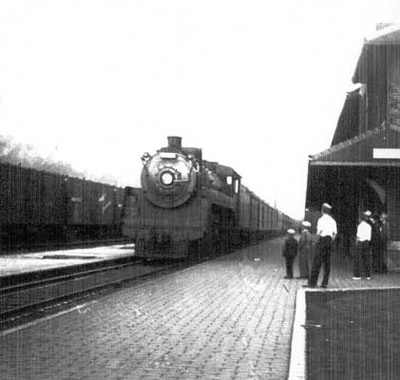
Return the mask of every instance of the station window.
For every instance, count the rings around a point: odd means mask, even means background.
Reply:
[[[239,191],[239,180],[237,179],[235,179],[234,188],[234,192],[237,194]]]
[[[232,185],[232,176],[227,176],[226,181],[228,185]]]

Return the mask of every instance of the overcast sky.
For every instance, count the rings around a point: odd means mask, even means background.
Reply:
[[[203,148],[203,158],[230,166],[242,175],[242,182],[262,198],[294,217],[302,218],[304,209],[308,155],[317,153],[329,147],[347,91],[354,89],[351,80],[364,38],[381,21],[396,21],[399,9],[394,0],[331,0],[245,0],[203,1],[177,0],[106,1],[98,0],[34,1],[0,0],[0,133],[13,137],[16,142],[34,145],[43,156],[71,163],[75,168],[99,175],[109,172],[123,184],[138,186],[141,167],[140,157],[145,152],[153,153],[166,144],[168,135],[183,136],[183,145]]]

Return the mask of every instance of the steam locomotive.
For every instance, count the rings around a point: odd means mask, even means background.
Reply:
[[[168,139],[168,146],[160,149],[153,156],[146,152],[142,157],[141,188],[125,187],[123,214],[123,235],[136,240],[136,255],[145,258],[187,258],[191,256],[212,256],[216,254],[225,253],[242,244],[248,244],[252,241],[278,234],[295,225],[296,221],[264,202],[241,183],[241,177],[233,168],[202,159],[202,149],[196,148],[182,147],[181,137],[171,136]]]

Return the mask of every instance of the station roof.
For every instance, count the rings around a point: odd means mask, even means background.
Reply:
[[[392,24],[374,32],[365,39],[365,45],[389,45],[393,44],[397,45],[400,44],[400,24]]]
[[[383,126],[367,131],[362,134],[342,142],[320,153],[309,157],[311,166],[377,166],[381,167],[388,166],[396,166],[400,167],[400,127],[393,125]]]
[[[385,62],[387,54],[387,48],[389,47],[400,46],[400,24],[395,25],[391,25],[370,35],[369,37],[365,39],[361,53],[357,63],[354,75],[352,79],[353,83],[367,83],[368,73],[380,64]]]
[[[338,120],[337,126],[332,140],[331,146],[336,145],[346,140],[350,139],[354,137],[359,133],[358,129],[359,127],[360,87],[347,93],[344,105]]]

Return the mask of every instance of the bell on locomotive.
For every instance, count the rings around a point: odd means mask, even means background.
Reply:
[[[175,136],[168,136],[168,146],[159,150],[152,156],[146,152],[142,157],[143,167],[141,175],[141,184],[145,195],[150,202],[158,207],[167,208],[172,208],[180,206],[189,200],[196,187],[198,164],[193,156],[182,148],[181,141],[181,137]]]

